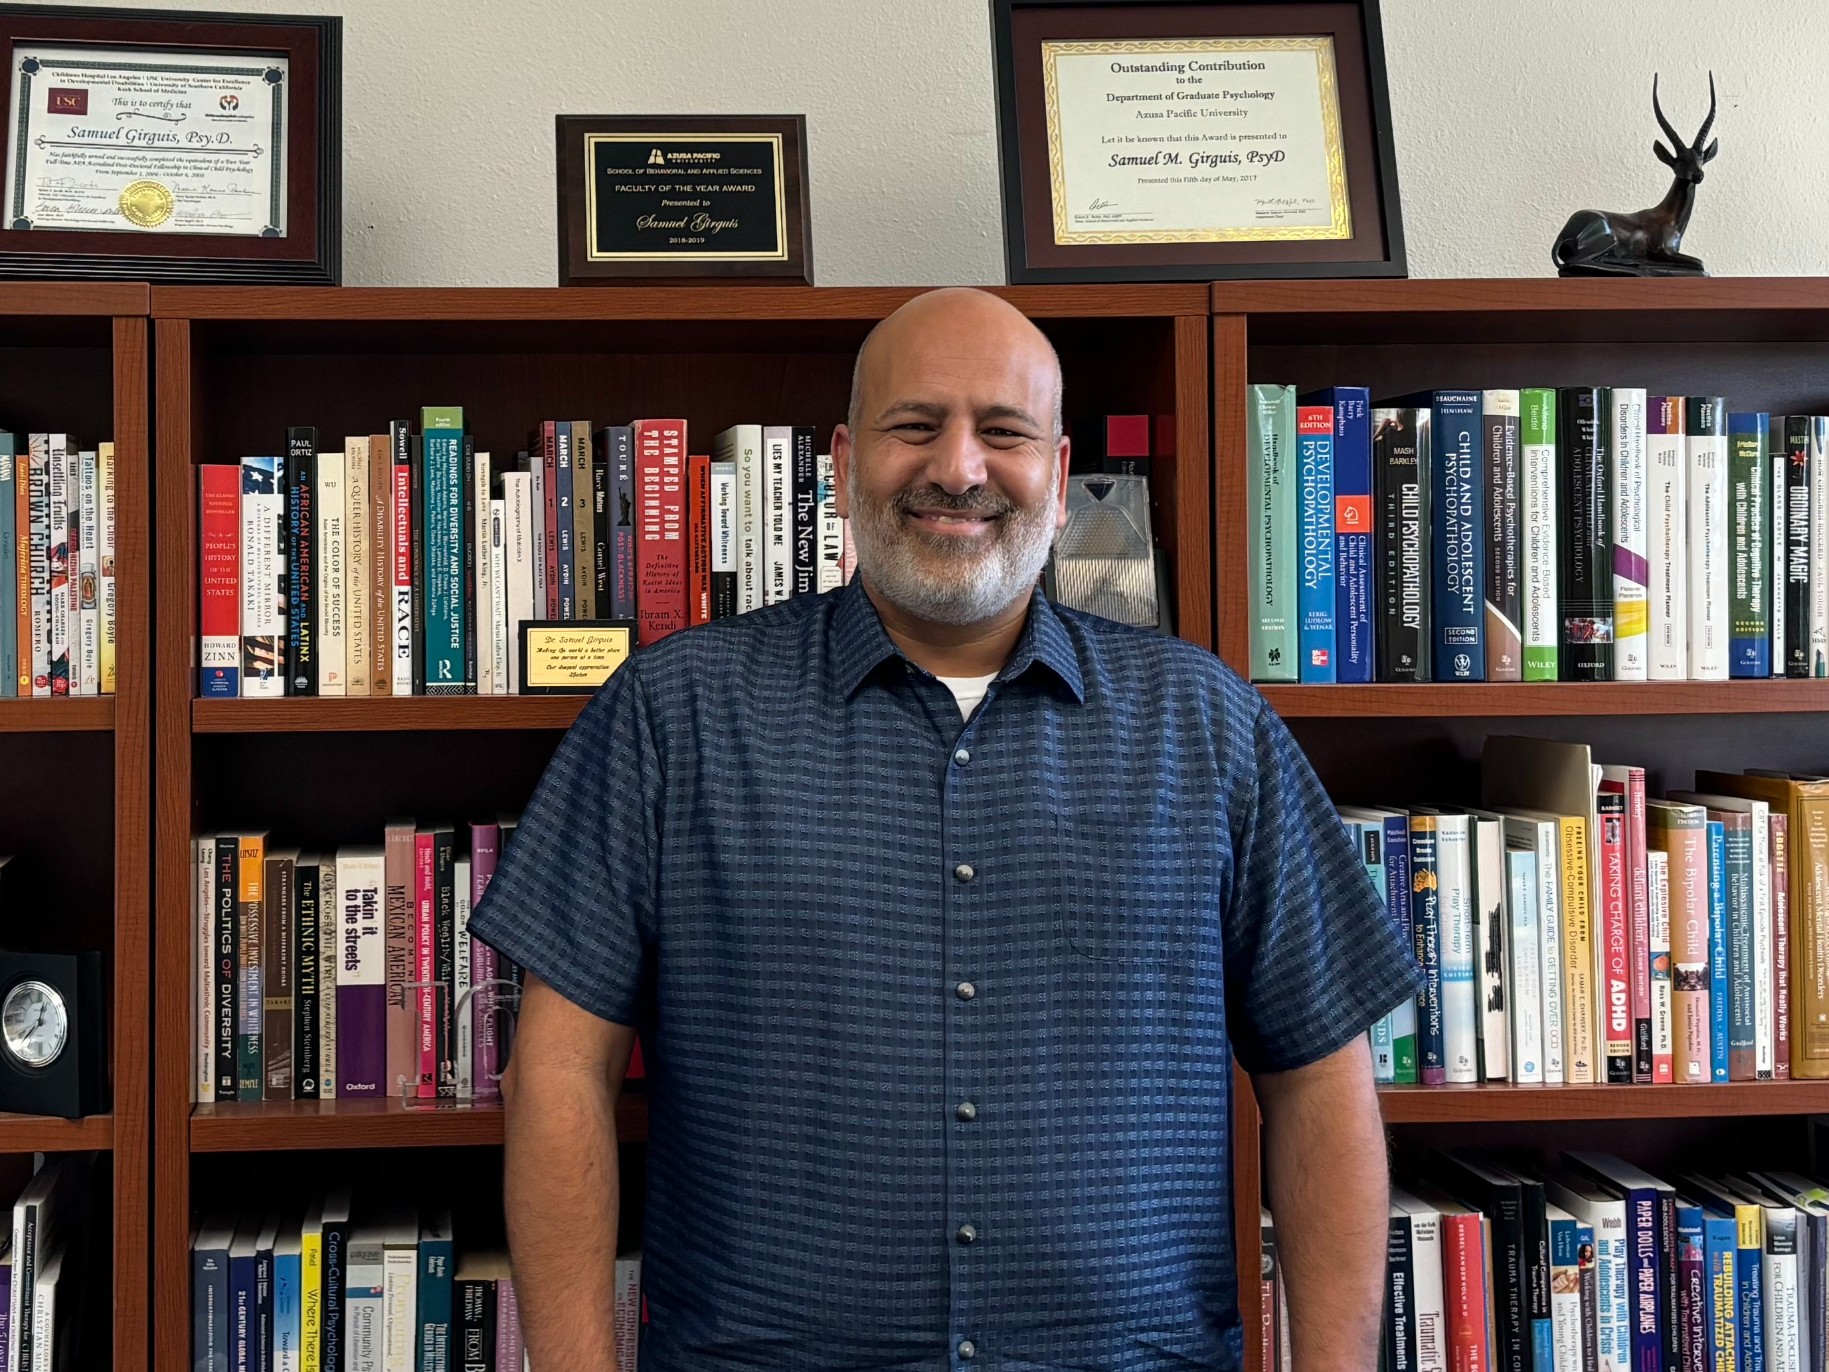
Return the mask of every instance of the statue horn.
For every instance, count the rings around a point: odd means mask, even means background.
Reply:
[[[1686,146],[1664,114],[1658,100],[1658,77],[1654,72],[1654,89],[1653,93],[1654,113],[1664,132],[1672,145],[1672,152],[1679,156],[1687,150]]]
[[[1710,83],[1711,99],[1710,109],[1693,144],[1697,148],[1702,148],[1705,144],[1714,119],[1716,114],[1716,107],[1715,88],[1711,71],[1709,79]]]

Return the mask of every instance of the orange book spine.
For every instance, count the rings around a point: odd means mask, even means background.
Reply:
[[[688,624],[693,625],[708,623],[711,618],[712,527],[711,522],[711,457],[707,454],[689,456],[688,462]]]

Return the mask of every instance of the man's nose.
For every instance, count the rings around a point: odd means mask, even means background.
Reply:
[[[960,495],[985,484],[987,479],[983,445],[973,426],[948,424],[929,448],[928,479],[950,494]]]

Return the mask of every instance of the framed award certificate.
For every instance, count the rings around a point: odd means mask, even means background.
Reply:
[[[340,21],[42,6],[0,9],[0,53],[7,75],[7,131],[0,188],[0,277],[133,278],[159,282],[256,282],[334,285],[340,273]]]
[[[1010,282],[1176,280],[1285,276],[1402,276],[1405,267],[1377,0],[1298,3],[1293,0],[993,0],[1007,265]]]

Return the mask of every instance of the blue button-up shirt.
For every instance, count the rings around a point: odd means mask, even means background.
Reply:
[[[1225,1369],[1242,1365],[1229,1178],[1231,1052],[1251,1070],[1295,1068],[1343,1046],[1413,987],[1415,972],[1322,789],[1281,723],[1252,689],[1200,648],[1035,600],[1015,651],[968,722],[945,685],[897,651],[857,583],[673,636],[630,659],[585,708],[551,763],[470,927],[588,1012],[643,1030],[651,1097],[643,1276],[651,1321],[642,1355],[647,1372],[723,1369]]]

